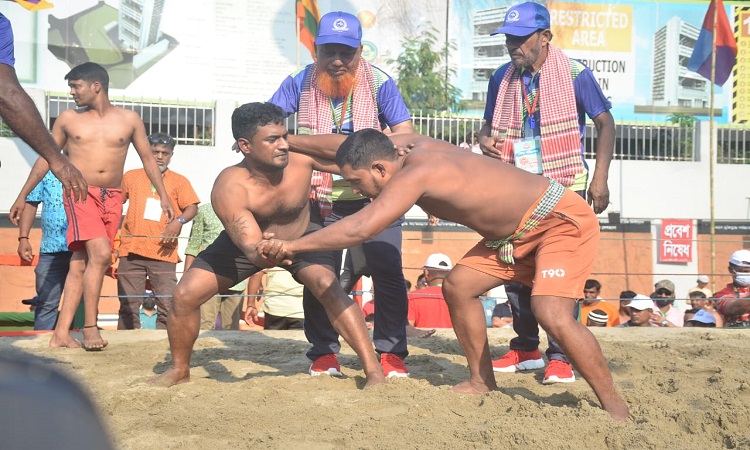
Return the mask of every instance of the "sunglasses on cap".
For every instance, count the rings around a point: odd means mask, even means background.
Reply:
[[[148,139],[149,143],[153,145],[159,144],[172,146],[175,142],[173,138],[169,136],[163,135],[152,135],[148,137]]]

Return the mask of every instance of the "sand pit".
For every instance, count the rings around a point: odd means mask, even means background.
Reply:
[[[315,449],[508,448],[531,449],[656,449],[731,448],[750,449],[750,380],[748,368],[750,334],[748,330],[659,329],[594,329],[618,386],[631,408],[631,419],[623,423],[613,422],[599,406],[591,389],[581,378],[573,384],[542,386],[543,370],[517,374],[496,374],[499,390],[485,396],[461,396],[451,393],[449,388],[469,375],[453,331],[441,330],[432,338],[411,340],[408,364],[413,378],[392,380],[386,385],[366,392],[360,389],[364,381],[359,362],[347,346],[342,352],[343,379],[305,375],[309,363],[303,354],[308,347],[301,332],[204,332],[197,342],[193,359],[192,382],[166,389],[148,386],[145,382],[167,369],[169,358],[167,337],[164,331],[103,331],[111,345],[103,352],[88,353],[78,349],[47,349],[48,335],[17,338],[0,338],[0,351],[7,355],[26,353],[40,357],[74,377],[90,391],[119,449],[195,449],[296,448]],[[503,354],[513,333],[510,329],[489,330],[493,358]]]

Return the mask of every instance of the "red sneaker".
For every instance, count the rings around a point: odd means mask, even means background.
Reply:
[[[545,365],[540,352],[538,349],[529,352],[512,349],[499,359],[493,361],[492,365],[495,372],[513,372],[525,370],[530,370],[543,368]]]
[[[549,364],[545,372],[545,376],[543,380],[543,384],[564,383],[571,383],[575,381],[575,376],[569,363],[559,360],[550,360]]]
[[[381,353],[381,363],[385,377],[387,378],[396,377],[409,377],[410,374],[403,361],[400,357],[395,354],[389,353]]]
[[[314,361],[310,367],[309,374],[313,376],[327,375],[340,377],[342,375],[336,354],[328,354],[321,356]]]

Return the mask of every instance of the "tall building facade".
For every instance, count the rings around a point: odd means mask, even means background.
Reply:
[[[676,16],[668,21],[666,25],[657,31],[654,36],[652,100],[654,106],[668,106],[694,108],[707,108],[709,103],[710,91],[709,81],[700,75],[687,69],[687,65],[699,35],[699,29]]]
[[[161,37],[161,19],[164,7],[165,0],[121,0],[119,10],[119,38],[122,43],[124,49],[135,52],[140,51],[159,41]]]
[[[473,30],[472,45],[473,49],[472,62],[472,79],[470,93],[471,100],[485,102],[487,93],[488,82],[495,69],[510,61],[505,42],[505,36],[501,34],[494,36],[489,35],[503,25],[505,13],[508,7],[501,7],[476,11],[473,16]]]

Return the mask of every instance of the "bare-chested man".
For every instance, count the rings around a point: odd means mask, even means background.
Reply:
[[[238,282],[273,264],[257,255],[255,245],[261,240],[263,232],[270,232],[287,239],[294,239],[321,227],[320,223],[311,222],[310,215],[318,212],[310,204],[310,182],[313,169],[338,173],[338,168],[333,161],[290,152],[282,109],[270,103],[248,103],[236,109],[232,116],[232,130],[239,149],[244,155],[243,161],[222,171],[215,182],[211,198],[213,208],[225,228],[215,241],[198,255],[173,292],[173,303],[167,323],[172,359],[172,367],[154,380],[154,384],[168,386],[189,381],[192,349],[199,332],[201,305],[218,293],[223,293]],[[341,288],[333,271],[334,259],[330,253],[310,253],[294,259],[286,268],[319,299],[325,308],[331,323],[361,359],[367,379],[366,387],[382,383],[385,379],[359,309]]]
[[[445,142],[417,135],[392,135],[397,144],[416,143],[410,154],[403,156],[395,151],[391,140],[379,131],[367,129],[351,134],[338,149],[336,161],[344,178],[350,182],[354,191],[376,199],[368,207],[322,230],[290,242],[278,240],[261,241],[256,249],[260,256],[285,264],[299,253],[352,247],[377,233],[416,204],[437,217],[466,225],[484,238],[462,258],[445,280],[443,288],[456,334],[467,358],[471,378],[453,387],[457,393],[488,393],[496,388],[486,330],[485,315],[477,296],[507,281],[517,281],[532,287],[531,307],[540,324],[558,341],[582,376],[589,382],[604,408],[614,419],[625,420],[628,415],[628,407],[615,388],[608,366],[593,335],[573,318],[573,309],[596,258],[599,236],[599,226],[596,217],[583,199],[550,179],[531,174],[499,161],[464,152]]]
[[[88,198],[86,202],[73,202],[70,196],[64,199],[68,225],[67,238],[69,249],[73,253],[65,283],[63,304],[49,347],[82,347],[87,350],[100,350],[108,344],[100,335],[97,325],[98,305],[105,272],[110,263],[112,244],[122,216],[122,202],[120,190],[126,156],[131,142],[140,157],[146,172],[160,198],[160,208],[171,222],[175,213],[163,184],[161,173],[151,150],[143,123],[135,112],[111,105],[108,96],[109,76],[104,68],[95,63],[87,62],[72,69],[65,77],[78,109],[63,111],[53,125],[52,135],[59,147],[64,149],[73,165],[81,171],[88,185]],[[85,313],[82,344],[74,339],[68,332],[83,294]],[[44,175],[46,166],[39,169]]]

